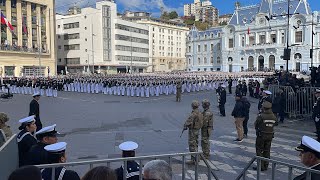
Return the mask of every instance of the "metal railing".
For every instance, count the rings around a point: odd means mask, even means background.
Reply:
[[[190,156],[192,155],[196,157],[196,162],[199,162],[200,158],[203,160],[207,169],[206,174],[208,178],[208,180],[212,180],[212,176],[215,180],[218,180],[218,178],[213,170],[205,158],[203,157],[202,152],[193,152],[189,153],[179,153],[171,154],[153,155],[136,157],[122,158],[107,159],[97,160],[88,161],[72,162],[68,163],[50,164],[38,165],[37,167],[42,169],[43,168],[50,168],[52,171],[52,180],[55,180],[55,169],[59,167],[73,167],[83,165],[88,165],[90,170],[91,169],[93,168],[95,164],[107,164],[108,167],[110,167],[111,163],[122,162],[123,164],[123,169],[127,169],[127,165],[128,161],[136,161],[139,165],[139,179],[142,180],[143,178],[142,174],[143,166],[143,161],[146,160],[163,159],[168,158],[168,163],[172,168],[172,161],[174,158],[181,157],[182,165],[182,180],[186,180],[186,156]],[[198,180],[199,176],[199,163],[195,163],[194,168],[195,174],[193,179]],[[126,172],[128,171],[123,171],[123,180],[126,180]]]
[[[261,178],[261,161],[267,161],[271,163],[271,171],[272,169],[271,176],[271,180],[275,180],[276,178],[275,173],[276,175],[276,166],[278,165],[282,165],[288,167],[288,180],[292,180],[293,178],[293,169],[298,169],[306,172],[306,180],[311,180],[311,173],[320,174],[320,171],[315,170],[308,168],[295,165],[288,163],[283,162],[262,157],[258,156],[257,156],[253,158],[252,159],[239,175],[236,179],[236,180],[240,180],[241,179],[246,180],[246,174],[248,170],[255,161],[257,161],[257,175],[256,180],[260,180]]]
[[[18,144],[17,146],[16,135],[15,133],[14,135],[9,138],[0,148],[0,179],[3,180],[8,179],[9,176],[11,172],[12,172],[19,167]]]
[[[313,106],[316,101],[316,99],[314,95],[314,93],[316,89],[315,87],[302,87],[295,90],[290,86],[283,86],[273,85],[268,88],[273,94],[271,96],[273,100],[274,100],[276,93],[280,91],[281,88],[283,90],[283,94],[285,97],[285,102],[286,100],[285,107],[285,112],[290,116],[288,117],[293,117],[295,118],[300,116],[305,117],[311,117],[312,113]]]

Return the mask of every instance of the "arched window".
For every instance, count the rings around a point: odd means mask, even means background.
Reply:
[[[188,61],[190,65],[191,63],[191,59],[189,57]]]
[[[207,59],[208,58],[204,57],[204,64],[205,64],[209,63],[207,61]]]
[[[210,62],[212,65],[214,62],[214,58],[212,56]]]
[[[198,60],[198,64],[201,64],[201,61],[199,57]]]

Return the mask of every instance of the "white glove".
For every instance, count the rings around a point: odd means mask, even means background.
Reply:
[[[315,120],[315,122],[319,122],[320,119],[316,117]]]

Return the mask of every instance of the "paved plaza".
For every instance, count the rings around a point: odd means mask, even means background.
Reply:
[[[118,146],[121,142],[129,140],[136,141],[139,145],[137,155],[149,155],[188,152],[187,131],[180,137],[184,122],[191,111],[191,100],[198,100],[209,99],[211,103],[211,110],[215,113],[213,135],[211,139],[211,165],[220,179],[229,180],[234,179],[247,164],[255,154],[255,132],[253,124],[257,114],[257,100],[250,98],[251,109],[248,138],[241,143],[232,142],[236,137],[236,129],[231,114],[234,104],[234,95],[227,95],[226,111],[227,117],[219,117],[215,92],[209,91],[196,93],[184,94],[181,103],[175,102],[175,96],[164,96],[148,98],[127,97],[96,94],[85,94],[66,92],[59,92],[59,98],[53,98],[41,97],[40,102],[40,116],[44,126],[57,124],[57,129],[62,135],[58,140],[68,142],[67,152],[69,162],[76,161],[120,157],[120,151]],[[300,142],[302,135],[308,135],[314,138],[314,132],[313,122],[309,120],[287,120],[276,128],[275,138],[273,140],[271,158],[303,166],[300,162],[298,154],[294,149]],[[29,105],[32,97],[24,95],[15,95],[13,99],[6,102],[0,102],[1,111],[8,113],[10,119],[9,123],[14,132],[18,134],[18,120],[28,115]],[[277,178],[284,179],[284,173],[289,170],[278,165]],[[256,173],[250,168],[248,175],[249,179],[254,179]],[[180,167],[178,159],[173,162],[176,173]],[[271,179],[265,176],[272,174],[270,168],[267,172],[263,172],[264,179]],[[186,177],[192,176],[194,172],[191,166]],[[204,170],[204,163],[200,162],[201,170]],[[200,173],[201,179],[208,179]],[[294,171],[295,175],[301,172]]]

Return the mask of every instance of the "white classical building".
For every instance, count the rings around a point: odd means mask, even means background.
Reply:
[[[287,41],[291,50],[289,65],[289,70],[308,70],[311,65],[316,66],[320,65],[320,17],[318,12],[312,12],[307,1],[308,0],[290,1],[289,6],[287,0],[261,0],[260,4],[252,6],[246,6],[242,7],[238,3],[232,17],[227,26],[221,28],[221,50],[214,54],[221,54],[221,62],[220,69],[223,71],[235,72],[247,70],[256,70],[277,69],[286,68],[286,61],[283,60],[284,50],[287,46]],[[200,67],[194,67],[194,62],[188,64],[188,69],[193,70],[204,70]],[[204,37],[194,37],[190,31],[189,36],[192,37],[188,43],[195,41],[194,38],[202,38]],[[288,14],[292,14],[289,19],[289,28],[287,22],[288,6],[290,10]],[[310,49],[313,49],[313,54],[310,58]],[[204,43],[199,43],[200,47],[204,46]],[[191,60],[197,61],[197,59],[191,58]],[[199,32],[198,34],[207,34]]]
[[[58,58],[58,72],[80,73],[93,71],[97,73],[104,72],[112,73],[123,72],[129,72],[131,65],[134,72],[145,72],[151,69],[151,61],[149,51],[149,27],[145,25],[123,20],[117,16],[117,7],[113,0],[104,0],[96,3],[96,8],[92,8],[90,7],[81,9],[81,13],[76,11],[68,15],[56,15],[56,19]]]

